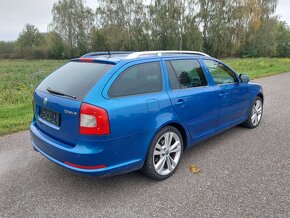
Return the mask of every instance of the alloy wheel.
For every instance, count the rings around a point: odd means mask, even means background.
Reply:
[[[259,99],[257,99],[254,104],[252,108],[252,110],[251,121],[254,126],[257,126],[259,123],[261,119],[263,110],[263,105],[261,100]]]
[[[177,166],[180,159],[182,146],[181,145],[181,141],[179,137],[176,133],[172,132],[167,132],[161,136],[158,140],[155,146],[153,154],[153,163],[155,171],[160,175],[167,175],[171,173],[175,168]]]

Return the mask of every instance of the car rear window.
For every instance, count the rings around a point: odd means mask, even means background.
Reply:
[[[92,87],[105,73],[111,69],[114,65],[110,64],[98,63],[71,62],[70,62],[69,63],[58,69],[47,77],[41,83],[37,88],[38,91],[48,92],[47,90],[48,88],[71,96],[75,96],[77,100],[81,100],[82,101],[87,93]]]

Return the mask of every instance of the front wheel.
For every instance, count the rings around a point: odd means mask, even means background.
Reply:
[[[242,124],[244,126],[248,128],[255,128],[259,125],[262,118],[263,112],[263,102],[261,98],[257,96],[254,101],[254,102],[251,107],[248,119]]]
[[[150,146],[146,159],[145,163],[142,169],[142,172],[153,179],[158,180],[163,180],[169,177],[174,173],[178,166],[181,159],[182,154],[183,150],[183,141],[182,137],[180,133],[176,128],[171,126],[167,126],[158,132],[155,136]]]

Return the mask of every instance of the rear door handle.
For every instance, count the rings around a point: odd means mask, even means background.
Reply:
[[[227,95],[227,93],[223,91],[218,95],[222,97],[223,97]]]
[[[180,105],[184,104],[185,101],[182,99],[178,99],[178,102],[177,100],[176,105]]]

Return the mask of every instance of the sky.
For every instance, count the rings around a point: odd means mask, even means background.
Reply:
[[[34,25],[42,32],[47,32],[47,25],[51,22],[52,18],[51,10],[53,5],[57,0],[0,0],[0,41],[9,41],[17,39],[19,34],[23,28],[25,24],[29,23]],[[279,2],[276,13],[278,15],[280,15],[280,20],[286,21],[290,25],[290,0],[279,0]],[[96,0],[86,0],[87,5],[95,10],[96,6]]]

